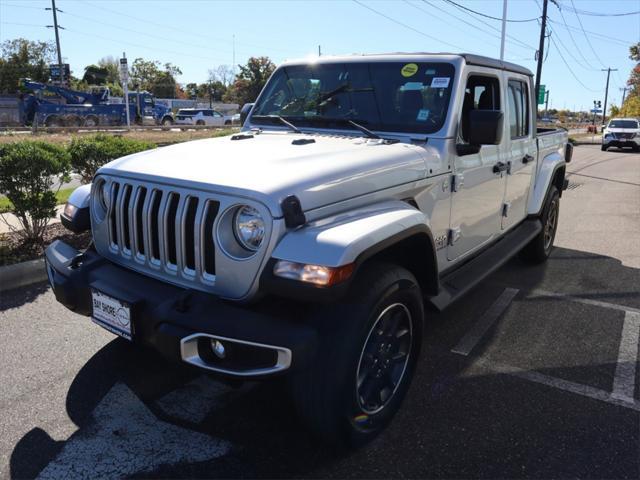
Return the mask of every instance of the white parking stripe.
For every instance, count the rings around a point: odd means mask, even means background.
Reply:
[[[550,292],[542,290],[533,290],[527,298],[551,297],[563,299],[585,304],[627,312],[631,312],[640,313],[640,309],[632,307],[624,306],[602,301],[579,297],[568,294]]]
[[[498,298],[478,320],[473,327],[451,351],[457,354],[468,356],[473,349],[494,323],[502,314],[505,311],[519,291],[518,289],[510,288],[506,288]]]
[[[632,398],[619,399],[608,392],[586,385],[576,383],[562,379],[545,375],[535,371],[529,371],[516,367],[496,364],[482,359],[478,359],[473,363],[494,372],[498,373],[511,375],[529,381],[555,388],[586,397],[623,407],[640,412],[640,402]]]
[[[226,454],[230,448],[230,443],[203,434],[175,426],[157,419],[127,386],[117,383],[107,394],[93,412],[93,421],[70,437],[57,457],[45,467],[37,478],[44,479],[85,479],[89,478],[118,479],[137,473],[152,472],[162,465],[206,461]]]
[[[634,402],[636,367],[638,360],[638,345],[640,341],[640,313],[627,311],[625,317],[621,337],[618,360],[615,375],[612,394],[615,397],[625,401]]]

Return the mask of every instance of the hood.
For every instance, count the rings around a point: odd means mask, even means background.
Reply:
[[[108,174],[232,195],[249,197],[264,203],[275,216],[281,216],[280,201],[290,195],[297,195],[305,211],[389,187],[422,179],[426,174],[424,149],[405,143],[386,144],[376,140],[350,137],[297,134],[282,132],[265,132],[248,139],[236,140],[225,137],[188,142],[143,152],[118,159],[102,167],[98,172]],[[315,140],[312,142],[294,142],[294,140]]]

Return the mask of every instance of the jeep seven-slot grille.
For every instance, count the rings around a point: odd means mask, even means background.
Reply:
[[[213,235],[213,225],[219,209],[219,202],[196,195],[175,192],[168,188],[148,187],[113,181],[111,187],[110,194],[111,200],[108,215],[109,242],[112,250],[117,251],[120,256],[172,271],[177,272],[186,277],[205,276],[215,276],[215,249]]]

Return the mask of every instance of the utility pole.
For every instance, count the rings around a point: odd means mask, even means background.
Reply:
[[[626,95],[626,92],[632,88],[630,87],[621,87],[620,89],[623,93],[621,104],[621,108],[624,103]]]
[[[234,33],[232,38],[233,40],[233,53],[232,51],[233,65],[232,72],[235,78],[236,61],[235,54],[235,35]]]
[[[60,45],[59,34],[58,30],[63,27],[59,27],[57,21],[57,13],[58,11],[55,4],[55,0],[51,0],[52,5],[51,9],[47,8],[47,10],[52,10],[53,16],[53,20],[54,24],[53,26],[55,33],[59,71],[59,80],[61,84],[64,84],[64,69],[62,63],[62,59]]]
[[[504,59],[505,42],[506,30],[507,7],[507,0],[503,0],[503,7],[502,24],[501,39],[500,56],[500,60],[503,61]]]
[[[320,58],[321,54],[321,45],[318,45],[318,55]]]
[[[538,98],[540,86],[543,59],[544,57],[544,44],[546,28],[548,0],[543,0],[543,9],[541,23],[541,28],[539,42],[539,48],[537,54],[537,65],[535,85],[535,97]]]
[[[546,90],[545,109],[545,117],[549,116],[548,115],[548,111],[549,95],[550,90]]]
[[[610,75],[611,71],[617,71],[617,69],[611,69],[610,67],[606,69],[601,69],[601,71],[607,71],[607,79],[606,83],[605,94],[604,107],[602,115],[602,123],[605,124],[606,122],[606,116],[607,110],[606,112],[607,106],[608,92]]]

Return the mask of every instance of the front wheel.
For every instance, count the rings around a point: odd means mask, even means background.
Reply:
[[[409,387],[421,349],[424,313],[420,289],[413,275],[404,268],[392,264],[376,263],[363,269],[347,299],[340,304],[323,309],[317,319],[321,340],[314,364],[306,371],[296,375],[292,380],[294,400],[301,418],[323,441],[338,447],[355,447],[366,443],[382,431],[399,409]]]
[[[521,258],[530,263],[536,264],[545,262],[552,251],[558,224],[559,212],[559,203],[560,199],[558,190],[553,184],[549,190],[542,214],[540,218],[543,227],[541,231],[521,252]]]
[[[603,145],[601,147],[601,151],[607,151],[607,146]]]
[[[169,127],[173,125],[173,119],[169,117],[165,117],[162,121],[162,126],[167,127]]]

